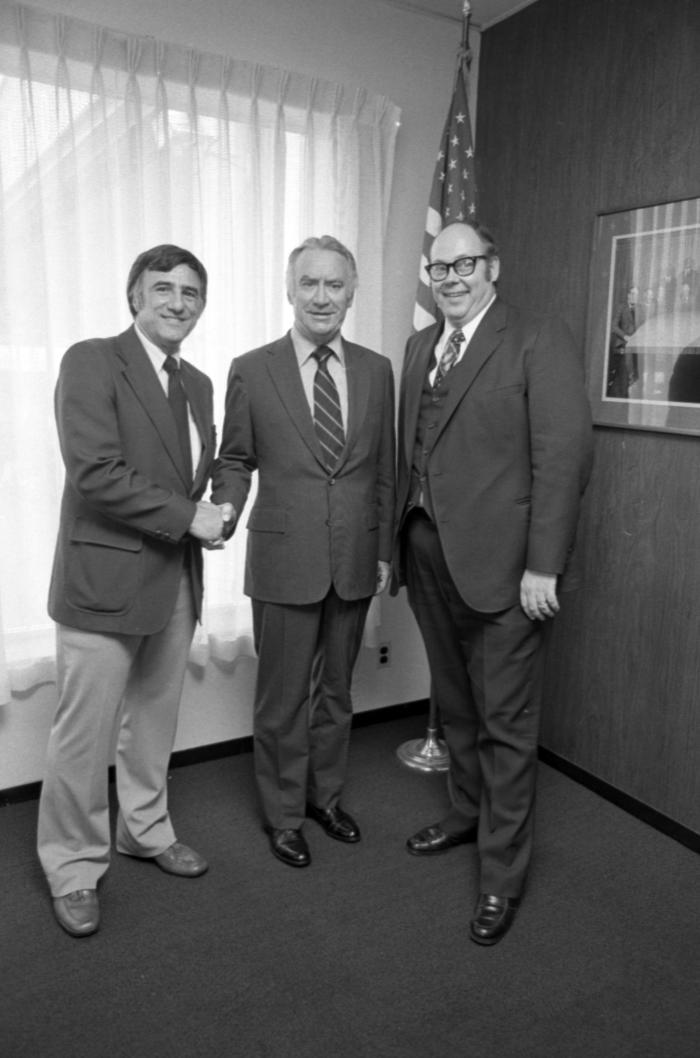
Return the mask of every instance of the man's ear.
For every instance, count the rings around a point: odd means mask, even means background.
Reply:
[[[488,260],[488,277],[491,282],[497,282],[500,272],[500,260],[496,255]]]

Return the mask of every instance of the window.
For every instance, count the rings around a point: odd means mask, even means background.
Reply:
[[[382,252],[399,110],[382,97],[258,65],[120,34],[76,20],[13,4],[0,9],[0,369],[4,398],[0,410],[0,476],[6,501],[0,514],[0,603],[7,670],[3,697],[45,678],[53,651],[53,629],[45,610],[63,476],[53,420],[52,395],[60,360],[67,347],[79,339],[120,333],[130,322],[125,293],[126,274],[139,251],[163,241],[190,248],[205,264],[211,277],[207,308],[183,353],[211,376],[215,386],[217,422],[221,425],[226,378],[231,357],[285,332],[291,320],[283,283],[287,253],[309,234],[333,233],[355,251],[362,281],[346,327],[347,337],[381,346]],[[207,626],[194,647],[201,660],[211,646],[230,654],[248,636],[249,608],[241,593],[243,532],[223,552],[207,555]]]

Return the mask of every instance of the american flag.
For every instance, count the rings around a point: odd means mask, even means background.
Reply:
[[[477,190],[474,169],[474,151],[467,97],[468,63],[467,53],[463,50],[459,58],[453,97],[444,129],[434,172],[426,220],[413,321],[414,329],[419,330],[437,321],[437,316],[428,278],[423,266],[429,262],[430,248],[435,237],[446,223],[475,220],[477,207]]]

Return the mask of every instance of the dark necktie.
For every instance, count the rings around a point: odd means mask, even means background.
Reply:
[[[174,355],[168,355],[162,365],[168,374],[168,399],[176,424],[179,442],[183,457],[188,483],[192,480],[193,473],[187,401],[186,396],[181,380],[181,373],[179,365]]]
[[[317,362],[317,369],[315,374],[313,390],[314,406],[313,416],[316,434],[323,451],[326,464],[329,470],[334,466],[340,453],[344,447],[345,439],[340,401],[336,385],[329,371],[327,362],[332,350],[327,346],[319,346],[312,354]]]
[[[442,353],[433,382],[433,388],[437,388],[454,364],[456,359],[459,354],[461,344],[464,340],[464,336],[462,330],[458,330],[453,332],[449,340]]]

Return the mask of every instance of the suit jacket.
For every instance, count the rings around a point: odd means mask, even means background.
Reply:
[[[352,600],[368,597],[376,590],[377,561],[391,559],[394,507],[394,405],[392,368],[387,358],[353,343],[343,341],[348,387],[348,416],[345,446],[331,474],[325,467],[290,334],[233,360],[229,374],[222,442],[213,477],[214,502],[230,501],[239,516],[247,497],[253,471],[258,470],[257,494],[247,524],[248,533],[244,593],[262,601],[301,605],[320,601],[333,585],[341,598]]]
[[[451,577],[465,603],[482,612],[496,612],[518,603],[520,581],[525,568],[549,574],[563,574],[572,551],[581,497],[590,473],[592,450],[591,419],[581,369],[569,331],[560,320],[528,315],[496,299],[478,326],[461,361],[449,372],[450,385],[427,464],[427,481],[439,536]],[[412,336],[407,343],[400,395],[397,511],[399,529],[407,511],[414,446],[422,390],[442,325],[434,325]],[[399,583],[404,579],[398,554]]]
[[[79,629],[108,633],[151,634],[163,628],[172,614],[185,556],[190,560],[196,607],[199,615],[202,595],[202,550],[187,532],[205,488],[216,449],[211,381],[189,362],[181,361],[182,379],[204,449],[192,483],[186,480],[175,424],[166,396],[133,326],[117,337],[84,341],[70,348],[63,358],[55,393],[56,422],[66,475],[49,597],[49,613],[56,621]]]

